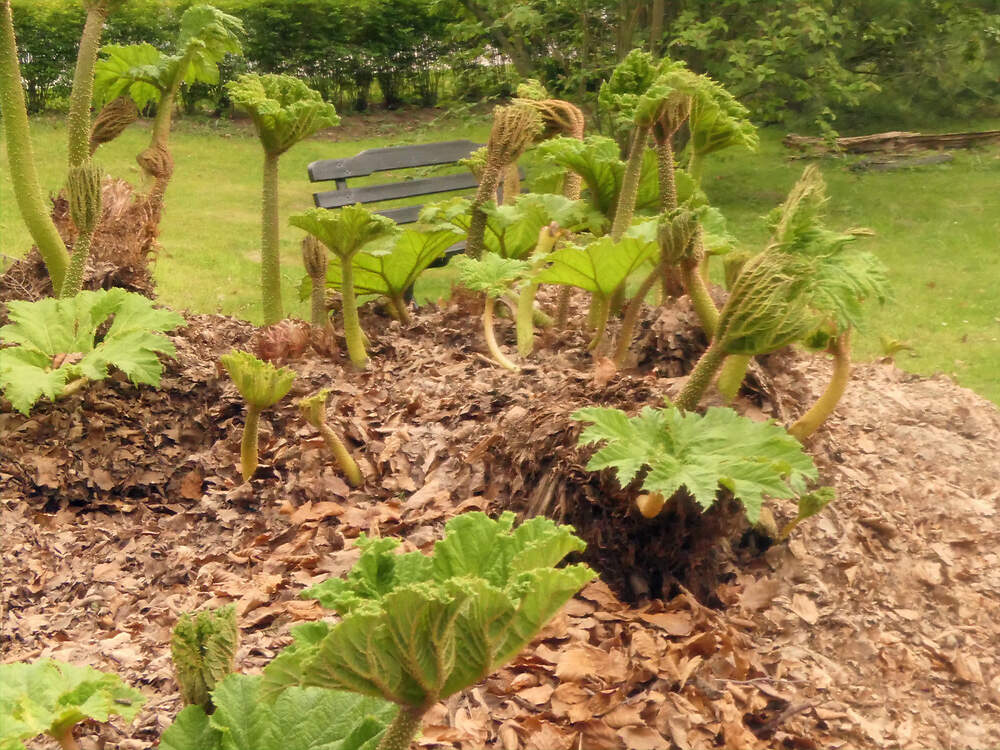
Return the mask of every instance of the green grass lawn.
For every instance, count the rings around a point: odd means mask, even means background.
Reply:
[[[943,372],[1000,404],[1000,148],[955,152],[951,163],[895,172],[849,171],[845,160],[823,159],[822,168],[830,189],[830,227],[864,226],[875,230],[876,237],[861,240],[889,266],[895,300],[872,316],[870,329],[857,338],[857,355],[864,358],[882,356],[881,335],[912,346],[896,355],[901,367],[924,374]],[[257,140],[244,129],[222,121],[219,125],[180,122],[171,137],[176,169],[167,197],[156,276],[162,300],[174,308],[199,312],[221,312],[259,322],[259,215],[262,157]],[[791,159],[780,143],[781,132],[765,131],[759,153],[723,153],[706,163],[705,189],[729,219],[733,233],[748,247],[762,247],[767,235],[762,216],[781,202],[807,162]],[[311,207],[313,186],[306,179],[306,164],[317,159],[349,156],[365,148],[457,138],[485,141],[489,124],[482,122],[413,126],[369,140],[312,139],[292,149],[281,162],[281,208],[283,216]],[[61,121],[38,118],[32,127],[43,188],[57,191],[65,175],[65,136]],[[111,173],[136,182],[141,178],[133,157],[148,143],[147,126],[139,123],[99,152],[98,160]],[[0,253],[18,256],[30,245],[13,203],[4,154],[0,154]],[[286,311],[307,317],[306,305],[298,302],[295,289],[303,273],[299,251],[301,232],[287,226],[282,229],[282,257]],[[996,129],[1000,122],[956,123],[955,129]]]

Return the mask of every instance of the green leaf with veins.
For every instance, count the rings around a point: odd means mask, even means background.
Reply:
[[[61,299],[48,298],[34,302],[14,301],[8,303],[9,324],[0,328],[0,342],[17,345],[0,350],[0,387],[16,409],[26,415],[41,396],[54,400],[59,397],[67,381],[81,377],[91,380],[105,380],[111,365],[123,371],[134,384],[159,385],[163,370],[158,354],[174,355],[174,345],[163,333],[184,324],[184,318],[170,311],[154,308],[146,297],[116,288],[111,290],[85,291],[71,298]],[[113,315],[114,320],[101,341],[96,341],[97,330]]]
[[[163,750],[333,750],[372,750],[397,710],[391,703],[345,692],[311,688],[290,687],[271,699],[262,692],[262,677],[233,674],[226,678],[211,695],[217,710],[209,717],[198,706],[190,706],[181,712],[173,724],[164,731],[160,745]]]
[[[86,718],[105,723],[113,715],[119,715],[129,722],[137,715],[146,699],[140,692],[126,685],[115,675],[107,674],[89,667],[82,667],[46,659],[30,663],[12,663],[0,665],[0,748],[22,748],[20,741],[45,733],[58,737]]]
[[[580,436],[579,445],[605,443],[592,457],[587,466],[588,470],[615,469],[619,483],[624,487],[641,475],[642,489],[669,497],[683,487],[704,510],[715,504],[720,487],[728,489],[743,505],[748,519],[754,524],[759,517],[764,497],[789,498],[799,496],[806,490],[806,480],[815,480],[818,474],[812,460],[803,450],[801,444],[777,424],[752,421],[727,408],[710,408],[704,415],[672,408],[657,409],[646,407],[634,418],[617,409],[591,407],[578,410],[571,416],[574,420],[589,423]]]
[[[401,297],[423,271],[458,240],[457,233],[448,229],[429,232],[407,229],[393,238],[394,242],[390,249],[379,249],[355,254],[352,259],[354,288],[357,294],[393,297]],[[342,269],[339,264],[329,264],[327,271],[327,287],[341,289]]]
[[[344,207],[336,211],[318,208],[310,209],[300,214],[292,215],[289,219],[290,224],[311,234],[319,240],[340,259],[349,258],[363,249],[367,250],[376,246],[383,247],[399,230],[395,222],[390,218],[376,214],[359,204]]]
[[[583,550],[583,543],[567,529],[543,518],[533,518],[512,532],[514,515],[506,512],[496,521],[481,513],[469,513],[452,519],[430,557],[417,553],[396,555],[388,541],[360,538],[361,558],[346,580],[327,580],[304,593],[335,609],[344,617],[325,632],[296,630],[296,643],[265,670],[266,689],[273,695],[289,683],[349,690],[382,697],[408,707],[424,708],[478,681],[502,665],[522,649],[569,597],[594,576],[585,564],[554,568],[566,553]]]
[[[473,291],[482,292],[489,298],[497,298],[507,293],[523,278],[530,268],[530,264],[525,261],[502,257],[495,253],[485,253],[479,261],[465,255],[457,255],[449,265],[458,271],[457,282],[462,286]]]
[[[626,165],[619,157],[620,151],[616,141],[602,136],[588,136],[583,140],[566,137],[552,138],[535,148],[544,161],[563,170],[570,170],[580,175],[586,188],[585,194],[593,209],[609,219],[615,210]],[[657,167],[655,153],[649,148],[644,154],[636,205],[637,210],[657,209],[659,200]]]
[[[656,254],[658,247],[657,243],[644,238],[640,229],[638,237],[626,237],[615,243],[608,235],[583,246],[567,245],[553,252],[549,257],[551,264],[533,279],[539,283],[548,283],[578,287],[605,298],[610,297],[619,286],[635,271]]]
[[[320,94],[300,80],[292,76],[271,74],[261,75],[248,73],[227,84],[226,89],[235,106],[247,112],[253,121],[259,137],[266,151],[273,154],[281,154],[302,140],[321,130],[339,124],[340,120],[333,105],[324,102]]]

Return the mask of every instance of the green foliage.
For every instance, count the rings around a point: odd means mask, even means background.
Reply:
[[[395,223],[391,219],[374,213],[360,204],[356,204],[333,211],[317,208],[289,217],[290,224],[307,232],[317,238],[334,254],[341,259],[349,259],[362,249],[369,250],[376,241],[386,241],[399,231]]]
[[[240,54],[241,47],[238,37],[243,28],[240,20],[211,6],[202,4],[189,7],[181,17],[174,54],[166,54],[147,43],[132,45],[108,45],[102,48],[102,58],[98,61],[95,73],[94,97],[97,102],[103,104],[123,95],[129,95],[140,108],[157,101],[183,83],[197,83],[216,84],[219,80],[218,64],[229,54]]]
[[[556,193],[525,193],[517,197],[513,204],[499,206],[492,202],[481,207],[487,216],[485,243],[487,250],[505,258],[522,259],[528,257],[536,246],[540,230],[554,221],[560,228],[570,232],[588,231],[601,234],[606,223],[605,217],[583,201],[574,201]],[[467,233],[471,219],[471,201],[458,197],[426,206],[421,213],[421,220],[432,225],[452,227],[457,232]]]
[[[270,701],[261,695],[262,677],[231,674],[211,694],[217,710],[209,717],[200,706],[187,706],[163,733],[159,747],[163,750],[337,750],[373,750],[396,709],[392,704],[376,699],[326,689],[289,687]]]
[[[553,138],[542,143],[535,149],[542,159],[561,170],[570,170],[580,175],[586,188],[585,196],[595,210],[605,216],[610,224],[617,204],[625,171],[625,163],[619,158],[620,150],[615,141],[607,137],[590,135],[583,140],[565,137]],[[659,195],[655,155],[652,150],[647,150],[644,156],[636,201],[636,210],[654,210],[658,207]],[[544,179],[554,173],[551,168],[539,175]]]
[[[888,281],[884,266],[875,255],[854,249],[854,241],[866,230],[851,230],[841,233],[830,231],[823,226],[824,208],[827,199],[822,175],[814,165],[806,169],[782,206],[771,213],[770,222],[774,234],[770,250],[784,253],[804,261],[802,286],[799,292],[806,303],[822,317],[821,327],[805,338],[813,348],[824,349],[830,339],[852,327],[858,327],[864,321],[863,302],[871,299],[883,304],[889,298]]]
[[[352,260],[354,289],[360,295],[383,296],[392,299],[402,299],[405,293],[428,266],[443,255],[446,249],[458,240],[456,233],[450,230],[442,230],[426,232],[413,229],[406,229],[394,236],[391,248],[379,248],[355,254]],[[338,290],[342,288],[342,269],[338,264],[331,264],[327,270],[327,286]]]
[[[230,376],[237,389],[250,406],[261,409],[270,407],[288,393],[297,374],[289,368],[276,368],[273,364],[261,360],[247,352],[235,350],[219,358],[221,362]]]
[[[23,750],[22,741],[46,733],[61,741],[76,724],[87,719],[105,723],[113,715],[121,716],[127,721],[132,721],[146,700],[140,692],[124,684],[117,676],[100,672],[90,667],[82,667],[50,660],[42,660],[31,663],[12,663],[0,665],[0,747],[4,750]]]
[[[8,303],[9,324],[0,329],[0,341],[14,346],[0,350],[0,384],[6,397],[17,410],[26,415],[42,395],[54,401],[62,394],[67,382],[80,378],[88,380],[104,380],[111,366],[124,372],[134,384],[159,385],[163,367],[157,354],[174,355],[174,346],[162,332],[184,325],[184,319],[172,311],[156,309],[148,298],[116,288],[94,292],[86,291],[67,299],[45,299],[34,302],[12,301]],[[96,340],[98,331],[111,316],[114,322],[100,340]]]
[[[614,69],[608,79],[602,84],[598,97],[598,104],[601,110],[610,116],[614,133],[620,136],[630,130],[635,123],[635,115],[642,96],[646,93],[661,74],[660,64],[650,53],[640,49],[633,49]]]
[[[171,645],[171,655],[184,703],[199,706],[207,712],[212,710],[210,694],[225,677],[234,671],[234,661],[239,635],[234,604],[211,611],[202,611],[193,616],[187,613],[182,614],[172,632]]]
[[[244,74],[227,85],[227,90],[235,106],[249,113],[265,150],[275,154],[283,153],[300,141],[319,131],[339,124],[340,120],[333,105],[323,102],[321,95],[299,79],[284,75],[273,75]]]
[[[802,446],[782,428],[772,423],[756,422],[725,408],[710,408],[704,415],[672,408],[656,409],[647,406],[634,418],[617,409],[593,407],[577,410],[571,418],[591,424],[580,435],[580,445],[606,443],[590,458],[588,470],[615,469],[619,483],[624,487],[641,475],[641,489],[668,497],[684,488],[703,510],[715,504],[720,487],[728,490],[742,503],[751,524],[758,520],[765,495],[776,498],[790,498],[804,493],[807,479],[816,479],[818,475],[811,458],[802,450]]]
[[[449,264],[458,271],[457,281],[462,286],[473,291],[481,292],[490,300],[503,296],[511,290],[525,275],[530,267],[530,263],[512,258],[505,258],[495,253],[487,253],[479,261],[464,255],[458,255]]]
[[[547,257],[551,264],[534,278],[537,283],[549,283],[577,287],[608,299],[628,277],[656,255],[658,249],[655,238],[627,236],[617,243],[608,236],[604,236],[584,246],[568,245],[556,250]]]
[[[567,527],[536,517],[513,529],[514,514],[507,512],[495,521],[476,511],[451,519],[430,557],[420,553],[394,554],[397,540],[360,538],[361,557],[346,579],[325,581],[304,593],[343,616],[339,624],[313,623],[294,629],[295,643],[276,658],[265,670],[266,693],[274,692],[290,684],[346,689],[424,711],[436,702],[477,682],[514,657],[559,609],[594,573],[583,564],[554,568],[565,555],[583,549],[583,544]]]

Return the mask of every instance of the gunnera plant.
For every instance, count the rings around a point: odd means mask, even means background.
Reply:
[[[228,605],[215,610],[182,614],[172,631],[171,644],[171,657],[184,704],[200,706],[208,715],[214,711],[211,694],[218,684],[234,671],[234,662],[239,639],[235,605]]]
[[[481,259],[477,260],[464,255],[456,256],[451,263],[458,271],[458,283],[465,288],[482,293],[484,297],[484,309],[482,317],[484,336],[488,350],[493,359],[504,368],[516,372],[521,368],[506,356],[500,348],[496,340],[493,323],[496,300],[511,291],[524,277],[531,267],[528,262],[510,258],[503,258],[494,253],[486,253]]]
[[[258,436],[259,420],[262,410],[270,407],[286,395],[290,389],[296,376],[295,372],[287,368],[276,368],[271,363],[263,361],[246,352],[232,351],[219,359],[229,374],[235,386],[247,403],[247,412],[241,446],[241,468],[243,480],[248,482],[258,468]]]
[[[349,356],[356,369],[366,369],[368,361],[364,334],[360,326],[353,277],[354,269],[353,260],[358,253],[373,247],[375,243],[388,241],[399,232],[397,225],[389,218],[375,214],[358,204],[333,211],[317,208],[289,217],[290,224],[307,232],[316,238],[339,259],[340,279],[343,304],[344,332]]]
[[[80,746],[74,736],[75,726],[85,721],[107,722],[111,716],[118,715],[130,723],[142,708],[146,698],[138,691],[128,686],[117,676],[98,671],[88,666],[79,666],[46,659],[30,663],[10,663],[0,665],[0,747],[4,750],[24,750],[23,741],[45,734],[54,739],[63,750],[79,750]]]
[[[379,744],[377,750],[407,750],[427,711],[436,703],[478,682],[514,658],[571,596],[595,576],[593,571],[583,563],[557,567],[566,554],[582,551],[585,546],[572,529],[537,516],[514,528],[514,515],[508,511],[495,520],[478,511],[452,518],[430,556],[417,552],[396,555],[397,539],[359,537],[360,559],[346,579],[329,579],[303,593],[342,616],[337,625],[321,620],[292,629],[295,641],[265,669],[263,695],[280,695],[291,686],[344,690],[387,700],[400,708]]]
[[[247,73],[228,83],[226,89],[235,106],[249,113],[264,151],[262,217],[261,278],[264,320],[265,324],[277,323],[283,316],[279,251],[278,167],[280,157],[297,143],[319,131],[339,124],[340,120],[333,105],[324,102],[320,94],[298,79],[285,75]]]
[[[506,168],[515,163],[542,130],[542,119],[535,107],[521,104],[495,108],[493,124],[487,146],[478,189],[471,205],[471,217],[466,252],[472,258],[477,260],[482,257],[485,247],[484,238],[488,214],[482,209],[487,202],[496,199],[497,189]]]
[[[333,429],[326,422],[325,405],[331,389],[323,389],[310,397],[300,400],[298,404],[300,412],[305,420],[320,433],[328,449],[334,457],[339,467],[352,487],[358,487],[363,483],[364,479],[359,467],[344,443]]]
[[[38,248],[56,292],[61,289],[69,262],[69,254],[45,204],[38,177],[30,138],[29,125],[23,89],[19,55],[15,36],[10,0],[0,0],[0,110],[4,114],[0,119],[4,131],[12,188],[19,212],[35,244]]]

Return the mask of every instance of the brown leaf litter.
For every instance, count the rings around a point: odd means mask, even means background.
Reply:
[[[589,517],[594,562],[608,564],[607,581],[588,585],[511,665],[431,710],[420,747],[585,748],[854,748],[983,747],[1000,745],[1000,672],[995,651],[1000,620],[1000,466],[997,461],[1000,414],[991,404],[942,378],[918,379],[885,364],[859,366],[841,408],[809,447],[839,499],[797,530],[791,542],[760,553],[734,539],[720,546],[711,581],[694,578],[711,596],[697,595],[650,563],[664,546],[663,525],[640,526],[611,479],[586,474],[566,415],[580,405],[604,403],[631,409],[662,402],[703,345],[682,308],[645,320],[635,368],[593,380],[594,366],[576,333],[550,340],[519,378],[489,364],[475,318],[457,303],[442,311],[424,309],[408,327],[373,315],[365,319],[374,361],[367,373],[353,373],[339,353],[326,358],[307,353],[289,363],[300,374],[289,397],[261,417],[261,469],[251,484],[240,483],[238,453],[244,405],[215,362],[233,346],[251,346],[253,328],[217,316],[195,316],[175,338],[179,358],[167,365],[162,389],[136,388],[117,376],[35,410],[30,417],[0,411],[0,531],[3,541],[2,661],[53,657],[117,672],[151,699],[135,725],[102,728],[106,748],[150,748],[181,706],[169,663],[169,633],[180,612],[236,602],[243,634],[237,662],[244,671],[260,670],[287,642],[290,625],[324,616],[317,603],[296,598],[304,587],[347,571],[358,556],[350,543],[360,532],[403,535],[406,549],[429,549],[448,518],[467,509],[537,508],[568,518]],[[793,417],[823,386],[828,365],[798,354],[764,360],[753,393],[738,406],[750,415]],[[337,473],[318,436],[298,418],[294,399],[332,386],[327,417],[344,432],[366,476],[366,486],[352,491]],[[633,529],[636,542],[611,566],[619,529]],[[509,346],[513,330],[502,321],[497,330]]]

